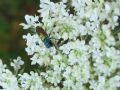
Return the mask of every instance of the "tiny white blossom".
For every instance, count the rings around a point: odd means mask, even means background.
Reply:
[[[15,75],[14,76],[10,70],[6,69],[6,67],[4,67],[4,66],[1,62],[0,67],[1,70],[0,71],[0,86],[5,90],[19,90],[17,78]],[[2,66],[3,67],[1,67],[1,66]]]
[[[91,13],[90,21],[97,21],[98,20],[98,16],[97,11],[94,10],[92,14]]]
[[[39,17],[37,16],[33,17],[35,16],[25,15],[25,19],[27,23],[28,24],[23,23],[19,24],[23,26],[23,29],[27,29],[31,27],[35,26],[35,23],[38,22]]]
[[[117,76],[112,77],[109,82],[111,86],[112,87],[116,87],[120,88],[120,75],[115,75]]]
[[[16,70],[18,70],[22,67],[20,66],[24,64],[24,63],[21,59],[21,57],[17,57],[17,59],[13,59],[13,62],[11,62],[11,66]]]
[[[110,7],[109,3],[105,3],[105,10],[109,13],[111,11],[111,7]]]

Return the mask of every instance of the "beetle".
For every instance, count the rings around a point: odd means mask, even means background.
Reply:
[[[47,49],[48,48],[49,48],[53,46],[53,43],[50,39],[48,35],[42,27],[38,27],[37,25],[36,30],[36,31],[39,36],[43,42]]]
[[[58,47],[62,45],[67,43],[69,39],[68,39],[65,41],[64,42],[62,38],[60,38],[56,44],[52,42],[45,30],[41,27],[37,26],[36,29],[36,31],[38,35],[41,39],[46,47],[47,48],[49,48],[53,46],[57,49],[58,49]]]

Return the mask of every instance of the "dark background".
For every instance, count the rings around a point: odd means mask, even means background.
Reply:
[[[28,57],[26,52],[25,51],[25,46],[26,48],[25,42],[22,38],[22,35],[27,33],[27,31],[22,29],[22,26],[19,25],[20,23],[25,22],[24,16],[27,14],[31,15],[35,15],[36,14],[38,9],[39,9],[39,5],[40,1],[38,0],[0,0],[0,57],[6,65],[7,63],[8,65],[9,60],[15,58],[17,58],[17,56],[21,56],[23,58],[21,59],[27,60],[30,58]]]

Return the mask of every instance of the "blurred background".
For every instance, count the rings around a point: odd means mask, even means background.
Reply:
[[[22,35],[27,33],[28,32],[22,29],[22,26],[19,25],[20,23],[25,22],[24,18],[25,14],[34,15],[36,14],[38,9],[39,9],[39,0],[0,0],[0,57],[3,61],[3,62],[7,64],[10,59],[17,58],[17,56],[21,56],[22,58],[22,59],[26,60],[30,58],[27,55],[27,54],[24,49],[25,49],[26,45],[25,46],[25,42],[22,38]]]

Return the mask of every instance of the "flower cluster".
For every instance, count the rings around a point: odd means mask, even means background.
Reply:
[[[40,8],[38,11],[40,14],[40,16],[35,16],[25,15],[25,19],[27,23],[22,23],[23,29],[32,29],[35,33],[29,33],[23,37],[26,41],[27,46],[25,49],[28,54],[32,56],[31,58],[31,65],[39,65],[35,70],[30,72],[30,74],[27,73],[19,74],[18,82],[19,86],[22,90],[29,90],[27,89],[34,90],[117,90],[120,86],[120,4],[120,0],[110,0],[112,1],[106,0],[61,0],[58,2],[53,2],[49,0],[40,0]],[[42,27],[51,39],[53,46],[49,48],[46,48],[44,43],[36,32],[36,27]],[[14,64],[10,63],[15,69],[19,69],[23,62],[15,61],[14,60]],[[4,87],[2,83],[0,78],[0,85]],[[17,82],[16,77],[13,77],[15,82]],[[42,20],[40,22],[39,20],[42,16]],[[18,85],[15,86],[18,87]]]
[[[18,90],[18,84],[17,77],[8,69],[7,69],[6,65],[3,65],[1,58],[0,60],[0,90]]]

